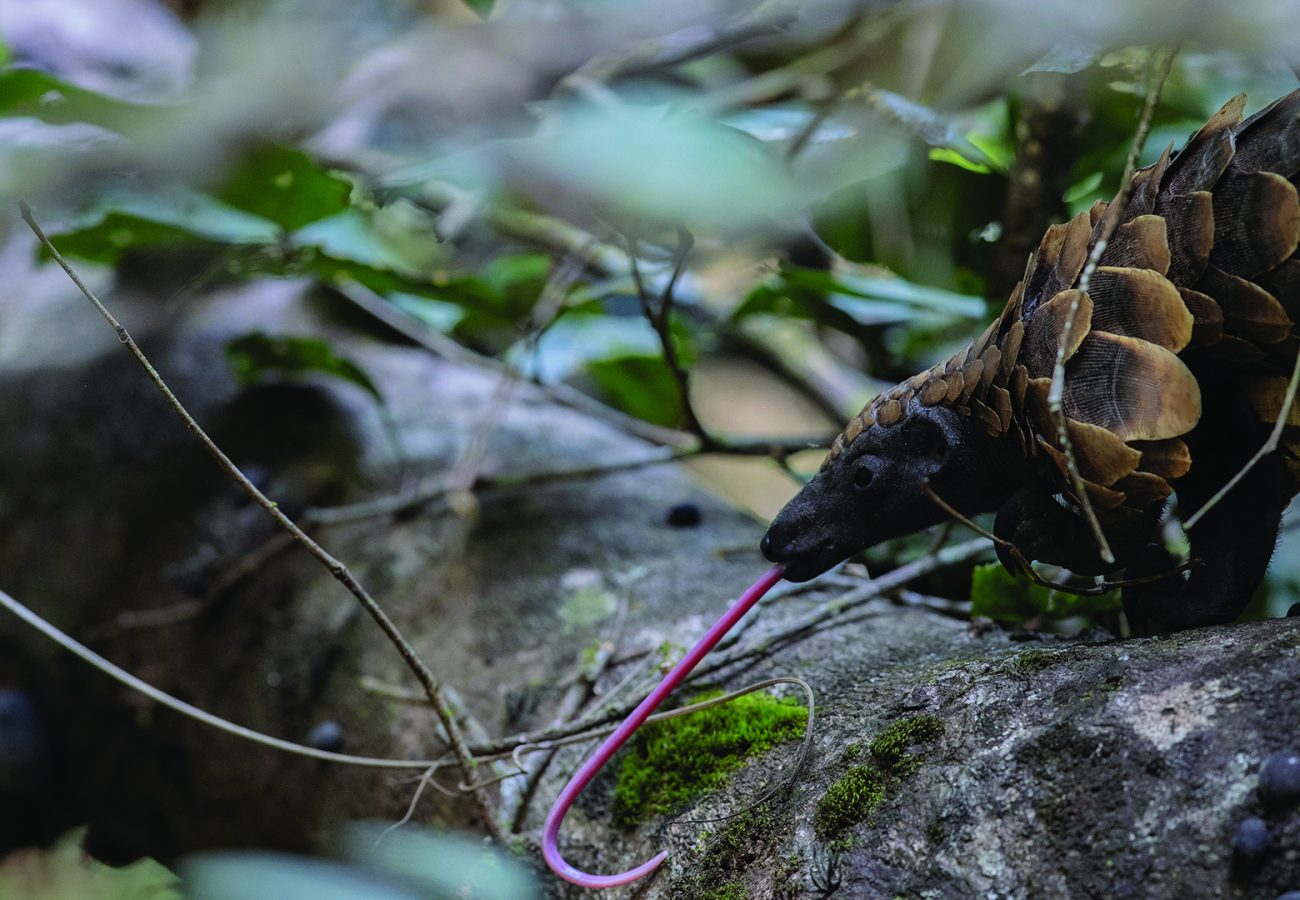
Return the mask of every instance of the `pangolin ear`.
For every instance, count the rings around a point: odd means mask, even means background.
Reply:
[[[927,415],[919,414],[906,417],[905,422],[908,429],[908,447],[910,455],[932,471],[940,467],[949,454],[950,446],[948,437],[943,427]]]

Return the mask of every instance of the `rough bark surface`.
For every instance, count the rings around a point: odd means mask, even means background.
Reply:
[[[1295,742],[1300,701],[1300,619],[1268,621],[1135,641],[1018,643],[927,612],[876,601],[795,642],[764,640],[830,592],[772,600],[739,640],[756,652],[709,678],[728,688],[770,675],[797,674],[815,688],[819,713],[807,766],[793,776],[794,744],[774,749],[682,815],[623,833],[608,824],[613,774],[598,781],[567,821],[562,843],[571,861],[597,872],[621,869],[668,845],[667,870],[624,896],[681,897],[742,885],[748,897],[1270,896],[1300,885],[1300,823],[1295,810],[1268,813],[1275,847],[1257,873],[1233,869],[1229,844],[1236,821],[1263,812],[1254,790],[1261,759]],[[0,586],[158,686],[249,726],[299,740],[322,718],[343,723],[349,752],[416,756],[439,752],[431,715],[365,693],[361,675],[408,684],[398,659],[342,589],[302,553],[286,551],[215,598],[200,616],[169,626],[112,634],[97,628],[122,611],[161,608],[199,596],[273,530],[217,473],[114,340],[49,271],[23,273],[29,245],[7,257],[17,289],[0,299]],[[708,495],[681,467],[661,465],[613,476],[482,492],[477,514],[463,519],[440,503],[400,522],[375,521],[321,531],[322,542],[354,568],[486,729],[498,734],[546,726],[588,649],[609,637],[625,605],[619,655],[688,643],[764,567],[754,547],[761,526]],[[290,510],[394,490],[402,469],[427,477],[445,474],[496,395],[498,376],[437,360],[382,333],[358,333],[354,312],[295,282],[226,290],[167,311],[122,287],[108,296],[191,408]],[[413,789],[403,778],[338,768],[253,748],[148,705],[6,621],[0,621],[0,679],[35,695],[54,751],[47,779],[4,801],[3,845],[48,837],[77,821],[92,823],[92,846],[116,859],[236,844],[312,850],[346,817],[399,817]],[[646,455],[648,446],[518,385],[494,419],[483,470],[495,474],[540,471]],[[221,374],[224,341],[252,330],[329,336],[379,384],[392,425],[360,390],[325,382],[241,390]],[[816,834],[816,810],[827,790],[891,723],[921,714],[942,724],[863,822],[831,841]],[[524,825],[528,853],[547,803],[587,749],[568,748],[548,768]],[[792,788],[728,833],[728,822],[684,823],[735,812],[775,782],[793,777]],[[472,828],[468,803],[426,795],[416,819]],[[693,530],[665,526],[667,506],[685,499],[701,505],[704,523]],[[653,669],[644,656],[608,670],[605,688],[636,666]],[[554,896],[581,893],[540,874]]]

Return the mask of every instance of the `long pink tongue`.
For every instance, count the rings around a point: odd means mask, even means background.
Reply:
[[[778,564],[747,589],[627,718],[600,746],[574,775],[556,799],[545,821],[543,831],[543,855],[550,868],[563,879],[578,885],[591,888],[608,888],[630,883],[654,871],[668,855],[661,852],[640,866],[616,875],[595,875],[581,871],[564,860],[557,845],[559,830],[567,813],[579,795],[610,759],[711,650],[735,625],[782,577],[783,566]]]

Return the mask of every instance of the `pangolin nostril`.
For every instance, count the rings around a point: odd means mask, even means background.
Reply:
[[[771,560],[772,542],[770,533],[765,533],[760,542],[760,550],[764,558]]]
[[[792,541],[786,543],[781,550],[781,554],[782,558],[789,558],[795,555],[796,551],[796,544]]]

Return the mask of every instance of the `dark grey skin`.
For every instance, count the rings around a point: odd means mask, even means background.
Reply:
[[[997,509],[1021,487],[1029,468],[1013,438],[990,438],[975,420],[943,405],[912,409],[892,427],[874,426],[862,434],[836,458],[829,461],[775,518],[759,546],[767,560],[785,564],[784,578],[797,582],[810,580],[847,558],[879,542],[940,523],[949,517],[925,492],[927,482],[939,496],[967,516]]]

